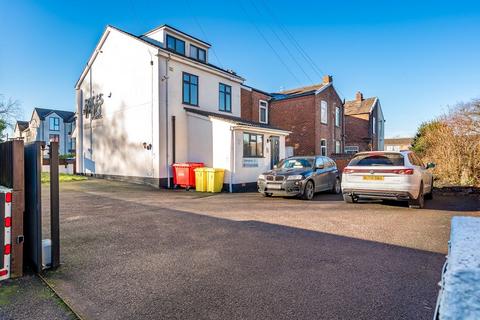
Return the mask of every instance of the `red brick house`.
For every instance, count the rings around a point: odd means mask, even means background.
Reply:
[[[286,139],[286,155],[311,155],[320,154],[329,156],[333,153],[342,153],[344,144],[343,139],[344,130],[343,111],[343,104],[333,85],[331,76],[325,76],[322,83],[305,87],[287,90],[271,94],[248,87],[243,87],[241,97],[242,117],[254,121],[264,122],[282,129],[292,132]]]
[[[376,97],[364,98],[362,92],[357,92],[355,100],[345,102],[344,106],[345,112],[345,153],[354,153],[363,151],[378,150],[384,150],[384,127],[385,121],[379,99]]]

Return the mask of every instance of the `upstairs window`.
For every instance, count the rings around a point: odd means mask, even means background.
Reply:
[[[206,62],[206,51],[193,45],[190,45],[190,57],[197,60],[204,62]]]
[[[262,123],[267,124],[268,122],[268,105],[266,101],[259,100],[259,122]]]
[[[52,117],[50,118],[49,119],[49,130],[52,131],[60,131],[60,119],[57,117]]]
[[[335,140],[335,153],[340,154],[341,152],[341,142],[337,140],[336,142]]]
[[[327,102],[322,100],[321,103],[321,123],[326,124],[328,124],[328,106]]]
[[[335,125],[336,127],[340,127],[340,119],[341,115],[340,113],[340,109],[341,108],[337,107],[335,109]]]
[[[197,76],[183,72],[183,91],[182,95],[183,99],[182,100],[184,104],[190,104],[188,105],[198,106],[198,76]]]
[[[219,86],[219,109],[220,111],[231,112],[231,86],[220,83]]]
[[[373,117],[373,122],[372,120],[373,124],[372,122],[372,128],[373,134],[376,134],[376,119],[377,118]]]
[[[181,40],[169,35],[167,35],[166,38],[167,45],[167,49],[168,49],[180,54],[185,55],[185,42],[182,40]]]
[[[263,135],[259,134],[248,133],[244,133],[243,136],[243,157],[263,157]]]

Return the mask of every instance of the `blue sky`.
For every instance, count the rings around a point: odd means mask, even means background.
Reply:
[[[212,43],[219,60],[211,54],[211,62],[234,70],[247,79],[246,83],[266,91],[272,91],[312,83],[301,70],[305,70],[313,82],[320,82],[319,76],[295,48],[280,26],[286,28],[314,61],[322,72],[333,75],[334,83],[342,98],[352,99],[358,89],[366,96],[376,96],[380,98],[386,119],[386,137],[413,135],[419,123],[432,118],[446,110],[446,106],[480,96],[480,5],[474,1],[252,1],[196,1],[190,0],[168,1],[28,1],[14,1],[0,0],[0,94],[21,100],[25,119],[30,118],[33,106],[74,110],[74,85],[106,25],[110,24],[135,34],[141,34],[164,22]],[[263,37],[267,38],[284,62],[279,60]],[[296,59],[291,58],[274,32],[279,36]]]

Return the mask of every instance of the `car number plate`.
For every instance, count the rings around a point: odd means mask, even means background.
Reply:
[[[382,181],[384,180],[384,176],[377,176],[371,175],[373,176],[363,176],[363,180],[369,180],[378,181]]]
[[[267,187],[269,189],[281,189],[281,184],[268,184]]]

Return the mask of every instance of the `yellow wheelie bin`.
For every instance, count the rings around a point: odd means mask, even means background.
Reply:
[[[206,168],[205,170],[207,174],[207,191],[210,192],[216,192],[214,193],[221,192],[221,191],[223,187],[224,175],[224,169],[212,168]]]
[[[198,168],[194,169],[195,173],[195,177],[196,191],[201,192],[207,192],[207,175],[206,168],[202,167],[203,168]]]

